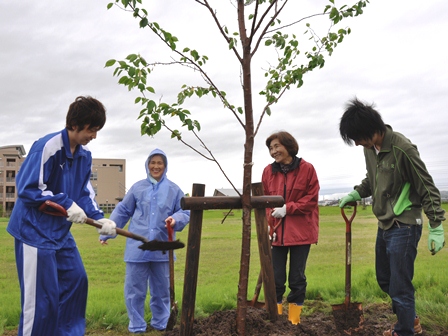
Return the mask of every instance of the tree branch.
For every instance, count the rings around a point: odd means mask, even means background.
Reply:
[[[199,2],[201,1],[195,0],[203,5],[208,9],[212,16],[222,36],[223,36],[227,43],[228,44],[230,43],[230,39],[226,34],[221,25],[217,17],[216,13],[217,12],[212,9],[207,0],[203,0],[205,1],[203,3]],[[242,58],[239,54],[235,46],[234,45],[231,49],[235,54],[240,63],[242,63]]]
[[[208,157],[202,153],[186,142],[181,138],[177,138],[178,140],[179,141],[185,145],[204,158],[210,161],[214,161],[214,158],[212,157]],[[164,128],[165,128],[173,134],[175,132],[167,126],[165,122],[162,122]],[[199,138],[198,140],[202,143],[203,143]],[[193,129],[193,133],[195,133],[194,131]],[[194,135],[198,138],[196,135],[196,134]]]
[[[201,75],[206,83],[213,87],[216,93],[220,98],[223,103],[234,115],[244,130],[245,126],[243,122],[240,118],[237,112],[231,106],[231,105],[224,96],[200,65],[194,60],[190,57],[180,52],[176,49],[172,49],[170,45],[161,34],[157,32],[151,28],[150,23],[147,23],[148,27],[175,53],[189,62],[185,62],[177,61],[173,59],[174,63],[180,64],[184,66],[191,66],[193,69],[199,71]],[[225,34],[222,29],[219,25],[219,22],[214,14],[212,9],[206,1],[202,2],[198,0],[194,0],[208,8],[215,20],[222,34],[226,38]],[[235,48],[232,48],[238,57],[239,56]],[[145,18],[140,14],[137,15],[141,19]],[[128,5],[134,10],[136,9],[130,4]],[[166,65],[173,64],[171,63],[166,63]]]
[[[264,37],[267,33],[268,29],[281,12],[289,0],[285,0],[283,4],[280,8],[281,9],[276,9],[275,13],[265,26],[252,51],[252,56],[258,49],[260,44]],[[273,1],[263,15],[262,20],[261,18],[260,23],[257,27],[256,30],[258,30],[259,29],[262,22],[266,16],[273,6],[275,4],[277,4],[277,1]]]

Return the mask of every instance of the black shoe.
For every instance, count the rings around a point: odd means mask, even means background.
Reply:
[[[155,331],[157,331],[162,332],[166,330],[167,329],[157,329],[152,326],[148,324],[147,327],[146,332]]]

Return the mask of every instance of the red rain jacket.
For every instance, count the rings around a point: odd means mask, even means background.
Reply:
[[[272,195],[281,196],[285,199],[286,209],[286,216],[281,219],[275,218],[270,215],[272,210],[270,207],[266,209],[267,219],[271,229],[279,223],[276,229],[276,240],[271,242],[273,246],[283,246],[304,245],[317,243],[318,239],[319,223],[318,194],[320,188],[316,172],[313,165],[302,159],[296,158],[292,169],[286,174],[281,171],[280,164],[275,162],[265,167],[262,176],[262,181],[265,195]]]

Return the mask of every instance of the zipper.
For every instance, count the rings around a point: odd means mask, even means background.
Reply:
[[[285,220],[284,222],[285,217],[284,217],[280,220],[282,221],[281,226],[282,224],[282,233],[281,242],[281,246],[284,246],[284,240],[285,224]],[[283,197],[286,204],[286,185],[287,175],[286,173],[282,173],[284,174],[284,184]]]
[[[375,189],[372,196],[372,202],[374,202],[377,191],[378,185],[378,172],[380,163],[379,156],[379,152],[376,156],[376,163],[375,180]]]

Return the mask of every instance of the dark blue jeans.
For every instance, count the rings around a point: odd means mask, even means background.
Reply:
[[[422,232],[422,225],[410,225],[397,222],[388,230],[378,229],[376,244],[376,275],[378,283],[382,290],[388,294],[392,301],[392,308],[397,317],[398,321],[395,325],[394,330],[401,336],[414,336],[414,320],[416,315],[415,310],[414,287],[412,283],[414,272],[414,264],[417,254],[417,248]]]
[[[310,245],[298,245],[296,246],[272,246],[272,258],[274,269],[274,273],[276,289],[277,302],[280,303],[286,290],[286,268],[288,256],[289,251],[290,263],[288,281],[290,292],[287,297],[287,302],[302,305],[305,299],[307,283],[305,274],[306,264],[310,249]]]

